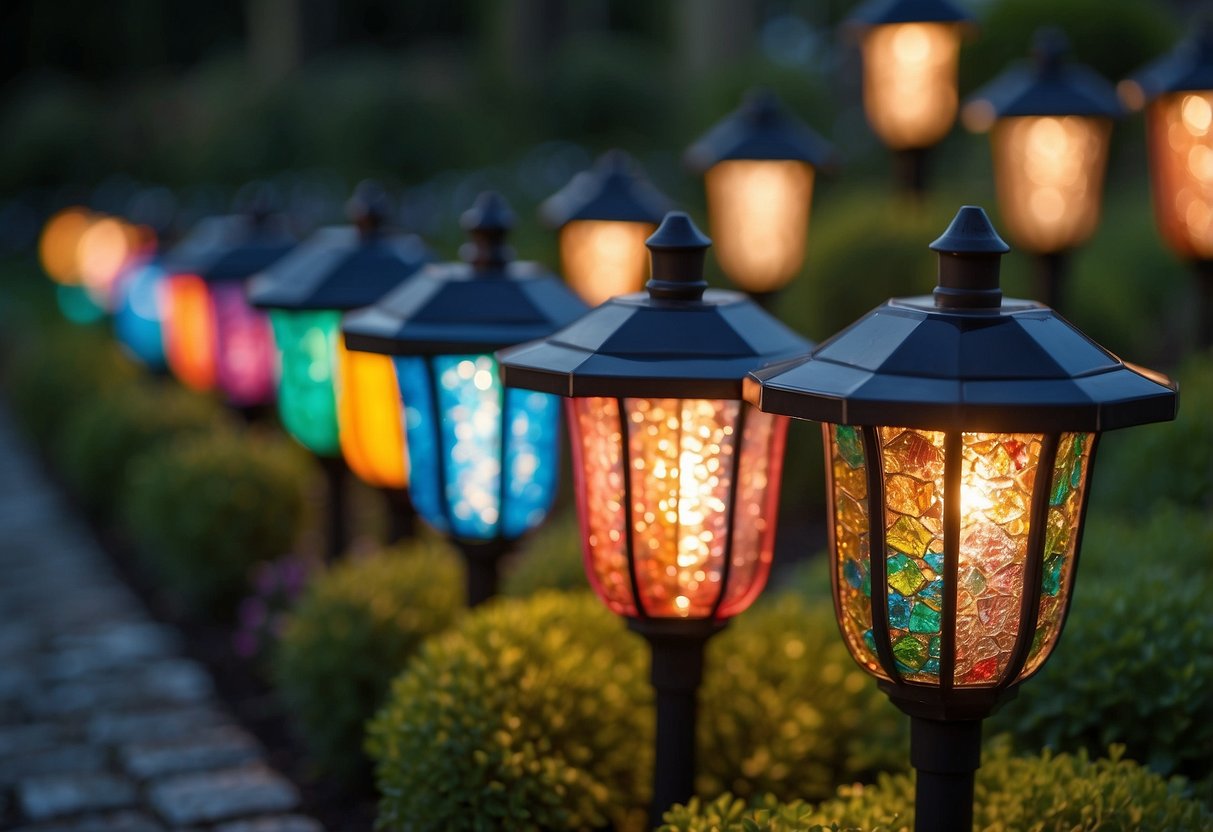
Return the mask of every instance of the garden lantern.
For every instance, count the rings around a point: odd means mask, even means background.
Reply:
[[[716,245],[716,256],[723,271],[740,288],[763,302],[789,282],[799,271],[805,259],[815,172],[830,160],[832,152],[828,143],[807,125],[790,115],[771,91],[751,90],[740,108],[718,123],[688,148],[684,155],[685,166],[704,176],[709,216],[709,228]]]
[[[547,225],[559,229],[561,270],[567,282],[588,305],[595,306],[614,296],[639,291],[646,279],[648,254],[644,241],[655,229],[668,207],[668,199],[649,183],[634,161],[625,152],[615,150],[602,155],[592,169],[579,173],[562,189],[547,199],[540,207],[540,217]]]
[[[836,615],[849,652],[911,720],[911,760],[918,771],[916,830],[972,829],[973,774],[979,765],[981,720],[1015,694],[1018,685],[1039,670],[1059,639],[1072,592],[1096,442],[1101,431],[1174,418],[1177,402],[1175,387],[1165,376],[1121,362],[1041,303],[1001,298],[999,259],[1008,250],[980,208],[966,205],[931,248],[939,254],[939,284],[933,296],[890,300],[800,360],[753,373],[745,395],[763,411],[823,422],[830,507],[831,569]]]
[[[105,310],[94,301],[83,285],[80,271],[79,244],[81,238],[97,218],[89,211],[81,206],[72,206],[55,213],[46,222],[40,235],[38,246],[40,263],[45,273],[55,284],[57,306],[67,319],[75,323],[93,323],[105,317]]]
[[[151,253],[136,257],[130,262],[118,280],[116,291],[116,306],[113,319],[114,331],[124,351],[153,372],[163,372],[167,368],[163,338],[160,302],[161,284],[165,276],[162,260],[157,254]]]
[[[407,462],[403,433],[403,414],[395,374],[388,356],[347,351],[340,336],[341,318],[346,311],[371,305],[418,271],[429,255],[418,237],[388,233],[383,227],[390,209],[385,193],[369,181],[360,185],[348,206],[354,225],[321,229],[249,282],[248,297],[253,306],[268,310],[279,357],[278,409],[283,425],[292,436],[320,458],[329,482],[329,556],[336,557],[345,544],[343,487],[346,463],[361,479],[389,494],[393,538],[407,534],[412,511],[404,491],[407,485]]]
[[[276,357],[269,321],[264,313],[253,309],[245,300],[245,280],[274,263],[294,246],[294,239],[276,217],[260,212],[203,219],[169,255],[162,294],[163,326],[167,361],[173,374],[185,385],[202,392],[217,388],[231,405],[244,411],[270,403],[274,394]]]
[[[485,192],[461,218],[471,240],[461,248],[462,262],[429,265],[369,309],[351,313],[342,325],[347,349],[392,355],[405,412],[405,434],[410,462],[409,489],[413,504],[421,518],[452,539],[464,555],[468,574],[468,600],[475,606],[496,594],[499,560],[521,536],[544,521],[555,495],[559,457],[559,412],[557,397],[502,388],[493,351],[549,334],[584,313],[587,308],[561,280],[532,263],[514,261],[505,240],[514,216],[501,196]]]
[[[551,337],[499,353],[506,385],[566,396],[578,509],[587,575],[599,598],[648,640],[652,649],[652,680],[657,696],[657,741],[652,823],[659,824],[664,809],[691,796],[694,776],[696,703],[706,640],[751,603],[764,587],[771,562],[787,419],[758,412],[740,399],[744,374],[766,363],[802,353],[811,346],[738,292],[708,289],[701,274],[708,241],[683,213],[670,213],[648,242],[653,269],[647,292],[614,298]]]
[[[970,97],[961,115],[967,127],[978,132],[990,131],[1000,212],[1013,243],[1036,257],[1040,284],[1038,295],[1052,308],[1061,308],[1062,284],[1070,251],[1087,241],[1097,228],[1112,120],[1123,113],[1114,87],[1088,68],[1067,61],[1068,43],[1059,29],[1043,29],[1035,36],[1032,66],[1012,68]]]
[[[899,182],[911,194],[920,195],[927,189],[926,153],[949,133],[958,111],[958,54],[964,27],[971,24],[971,16],[948,0],[871,0],[856,10],[847,23],[860,34],[863,69],[863,102],[867,120],[881,141],[896,153]]]
[[[1201,295],[1198,342],[1203,347],[1213,345],[1213,22],[1206,21],[1173,51],[1119,85],[1123,100],[1133,110],[1145,108],[1148,153],[1156,223],[1166,244],[1180,257],[1192,263]]]

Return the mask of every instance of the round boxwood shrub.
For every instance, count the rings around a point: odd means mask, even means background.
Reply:
[[[1137,763],[1123,758],[1123,749],[1113,746],[1108,757],[1091,761],[1085,753],[1013,757],[1006,742],[992,742],[977,774],[974,828],[994,832],[1031,829],[1035,832],[1135,832],[1139,830],[1167,830],[1171,832],[1196,832],[1209,829],[1213,816],[1204,805],[1186,797],[1183,779],[1165,780]],[[799,800],[784,805],[769,796],[750,805],[728,793],[707,804],[696,800],[667,812],[662,832],[909,832],[913,829],[914,783],[911,774],[883,775],[876,786],[843,786],[837,797],[814,808]]]
[[[526,597],[544,589],[576,590],[588,588],[581,546],[581,535],[575,513],[570,511],[554,518],[527,540],[522,549],[509,563],[502,582],[502,594],[511,597]]]
[[[872,779],[877,772],[904,767],[908,754],[906,721],[851,658],[839,636],[831,607],[787,595],[746,612],[709,644],[699,727],[700,749],[697,793],[710,796],[727,790],[743,797],[769,792],[781,798],[825,799],[842,783]]]
[[[220,428],[228,424],[226,415],[213,401],[178,386],[144,383],[131,385],[120,391],[110,391],[96,400],[84,402],[66,418],[62,441],[55,450],[60,470],[89,510],[104,518],[113,511],[119,496],[127,487],[130,462],[139,455],[155,451],[165,442],[184,435]]]
[[[135,459],[130,468],[130,486],[122,501],[122,513],[139,553],[168,592],[197,610],[224,616],[241,596],[253,566],[289,552],[303,518],[305,485],[314,474],[305,453],[288,441],[250,432],[215,432],[192,436]]]
[[[448,628],[461,614],[464,604],[464,576],[457,558],[448,545],[433,537],[424,537],[361,559],[344,561],[313,579],[287,617],[272,657],[273,673],[280,695],[291,712],[320,771],[349,783],[370,773],[362,748],[365,724],[382,703],[393,677],[397,675],[425,638]]]
[[[473,611],[456,629],[426,642],[393,684],[387,702],[369,726],[368,749],[376,762],[376,779],[381,795],[378,823],[383,830],[584,829],[614,823],[617,829],[635,829],[642,823],[651,770],[652,702],[647,677],[647,652],[639,638],[589,594],[544,592],[526,600],[498,600]]]

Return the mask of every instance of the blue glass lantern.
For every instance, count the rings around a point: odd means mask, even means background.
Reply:
[[[162,372],[168,368],[163,344],[162,317],[159,295],[162,281],[166,275],[159,258],[152,256],[135,260],[119,279],[118,300],[113,319],[114,332],[125,352],[153,371]]]
[[[469,601],[474,605],[496,593],[496,563],[517,539],[543,522],[556,493],[561,411],[558,396],[502,387],[494,351],[551,334],[587,312],[587,307],[560,279],[531,262],[515,262],[504,240],[514,220],[509,207],[498,194],[482,194],[461,220],[471,239],[461,250],[463,261],[432,265],[369,309],[350,314],[342,325],[347,349],[392,354],[404,406],[406,440],[411,466],[409,492],[419,516],[455,541],[465,555],[469,569]]]

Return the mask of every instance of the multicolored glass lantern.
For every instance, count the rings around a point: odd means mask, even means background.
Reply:
[[[233,407],[246,408],[267,404],[273,399],[276,374],[276,357],[270,323],[265,314],[250,307],[245,298],[245,280],[276,262],[294,246],[294,239],[277,219],[260,213],[210,218],[201,222],[167,257],[161,298],[165,352],[170,369],[183,384],[198,390],[218,389]]]
[[[972,24],[972,16],[948,0],[870,0],[854,12],[847,24],[860,34],[863,66],[863,98],[865,114],[875,133],[887,147],[897,152],[902,185],[916,194],[926,190],[925,153],[949,133],[958,111],[958,62],[960,45],[965,27]]]
[[[160,304],[161,285],[165,275],[162,260],[153,254],[140,257],[130,262],[118,280],[116,288],[116,307],[113,319],[114,332],[124,350],[150,370],[158,372],[167,368],[162,328],[162,312]]]
[[[1012,68],[973,95],[961,114],[967,128],[979,132],[990,131],[1000,212],[1013,243],[1038,257],[1042,297],[1050,307],[1060,307],[1061,288],[1068,252],[1090,239],[1098,224],[1112,121],[1123,112],[1114,88],[1090,69],[1067,61],[1068,43],[1059,29],[1044,29],[1035,36],[1032,66]]]
[[[39,239],[38,250],[40,263],[47,276],[56,283],[56,299],[60,310],[67,319],[75,323],[93,323],[105,317],[106,312],[89,294],[82,284],[78,247],[81,238],[97,218],[89,211],[81,206],[71,206],[52,215],[45,224]]]
[[[980,752],[980,722],[1042,666],[1060,637],[1074,582],[1095,447],[1101,431],[1174,418],[1177,401],[1175,387],[1166,377],[1117,360],[1044,305],[1001,297],[999,259],[1008,249],[979,207],[965,206],[931,248],[939,253],[939,285],[933,296],[891,300],[825,343],[807,358],[759,371],[748,382],[745,397],[763,411],[824,422],[835,606],[841,630],[854,658],[913,721],[912,753],[919,775],[918,830],[971,829],[972,779]]]
[[[1123,100],[1133,110],[1145,109],[1151,182],[1156,223],[1166,244],[1180,257],[1193,263],[1201,296],[1198,342],[1202,346],[1213,346],[1213,23],[1206,21],[1172,51],[1118,86]]]
[[[806,252],[813,187],[816,171],[830,160],[833,151],[823,138],[787,112],[777,98],[767,90],[751,90],[741,107],[712,128],[687,149],[683,159],[687,167],[704,176],[712,237],[721,268],[738,287],[755,296],[767,295],[782,288],[801,270]]]
[[[634,161],[625,152],[615,150],[602,155],[592,169],[578,174],[561,190],[547,199],[540,207],[540,218],[549,226],[559,229],[561,270],[567,282],[588,305],[595,306],[614,296],[639,291],[647,277],[648,257],[645,240],[655,229],[668,207],[668,199],[650,184]]]
[[[730,618],[747,608],[764,587],[772,558],[787,418],[763,414],[741,400],[743,377],[752,369],[805,352],[811,346],[738,292],[708,290],[701,274],[708,241],[684,213],[670,213],[648,242],[653,269],[647,292],[614,298],[552,336],[499,353],[506,386],[566,396],[578,509],[587,574],[599,598],[653,644],[653,681],[658,693],[658,732],[654,816],[690,796],[693,774],[695,693],[701,673],[704,642]]]
[[[410,461],[410,496],[420,517],[455,541],[468,561],[469,601],[477,604],[496,593],[497,562],[519,537],[543,522],[554,499],[559,461],[559,404],[555,397],[501,387],[494,350],[549,334],[584,313],[587,308],[560,280],[533,263],[513,261],[505,240],[514,216],[500,195],[483,193],[461,219],[471,239],[460,251],[465,261],[431,265],[369,309],[349,314],[342,327],[348,350],[392,355],[404,407],[406,439]]]

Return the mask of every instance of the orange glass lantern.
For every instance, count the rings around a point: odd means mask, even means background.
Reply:
[[[558,228],[562,274],[573,289],[588,305],[595,306],[614,296],[639,291],[647,277],[648,257],[645,241],[652,233],[668,207],[668,199],[649,183],[636,163],[624,152],[616,150],[602,155],[591,169],[578,174],[561,190],[547,199],[540,207],[540,217],[548,226]]]
[[[653,682],[659,698],[654,820],[671,804],[689,798],[693,778],[695,693],[701,675],[704,643],[730,619],[748,607],[764,587],[772,559],[786,418],[764,415],[740,400],[744,373],[765,363],[803,353],[810,346],[740,293],[707,289],[701,272],[708,241],[683,213],[670,213],[648,242],[653,264],[647,292],[613,298],[553,336],[498,353],[505,385],[566,396],[576,495],[587,575],[600,599],[649,640],[653,651]]]
[[[704,176],[711,230],[721,268],[737,286],[758,299],[780,290],[800,271],[806,255],[813,187],[817,169],[828,162],[832,154],[829,144],[805,124],[791,116],[773,94],[765,90],[751,90],[742,106],[708,131],[687,149],[683,159],[688,168]]]
[[[1039,295],[1051,308],[1061,307],[1061,287],[1069,252],[1090,239],[1098,224],[1112,121],[1123,113],[1114,88],[1090,69],[1067,61],[1068,43],[1059,29],[1045,29],[1036,34],[1032,67],[1012,68],[973,95],[966,104],[962,116],[966,127],[977,132],[990,131],[1000,212],[1014,244],[1037,257],[1040,286]]]
[[[965,25],[971,24],[971,16],[948,0],[873,0],[859,7],[847,23],[860,34],[863,68],[863,103],[868,122],[884,144],[898,154],[899,173],[903,186],[914,193],[922,193],[926,188],[925,151],[942,140],[949,133],[958,111],[958,58]]]

